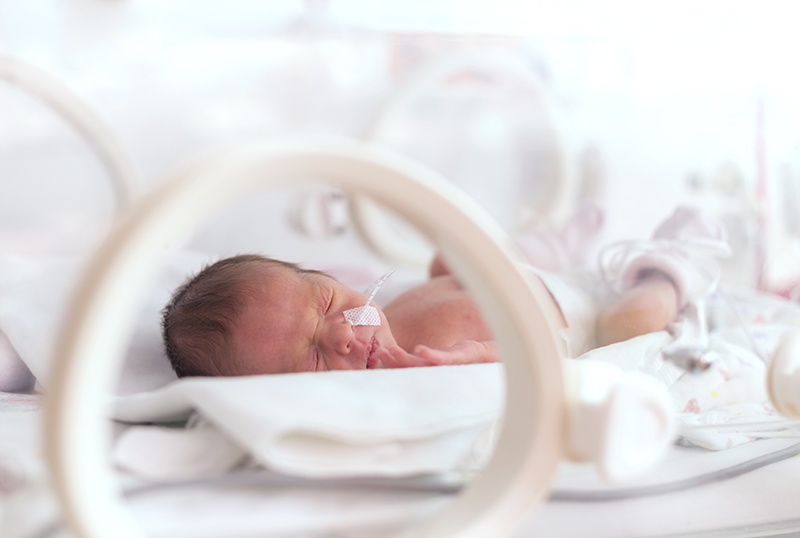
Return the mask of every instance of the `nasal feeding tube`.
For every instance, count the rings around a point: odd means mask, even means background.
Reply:
[[[344,311],[343,314],[346,320],[354,326],[364,325],[379,326],[381,325],[380,317],[377,308],[370,306],[370,303],[378,291],[388,278],[396,271],[393,269],[387,273],[378,281],[364,306],[358,307]]]

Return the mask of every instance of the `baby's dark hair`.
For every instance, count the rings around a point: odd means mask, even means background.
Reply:
[[[162,312],[162,335],[168,358],[178,377],[228,375],[225,364],[231,364],[234,359],[231,338],[232,329],[252,294],[250,286],[252,271],[263,264],[283,266],[300,274],[320,272],[302,269],[298,265],[254,254],[247,254],[226,258],[203,268],[200,272],[178,288]]]

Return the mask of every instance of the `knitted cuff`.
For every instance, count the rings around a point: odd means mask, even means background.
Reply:
[[[651,271],[657,271],[663,274],[671,280],[676,290],[678,309],[682,309],[688,302],[689,290],[691,286],[692,272],[689,268],[689,259],[674,252],[645,252],[629,261],[620,276],[620,287],[623,292],[630,290]]]

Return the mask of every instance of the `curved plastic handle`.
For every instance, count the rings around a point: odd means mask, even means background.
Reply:
[[[180,244],[204,217],[228,202],[264,188],[308,178],[327,180],[343,189],[362,192],[410,219],[433,241],[441,245],[443,255],[484,311],[507,365],[507,410],[498,445],[485,471],[466,492],[435,517],[407,531],[407,537],[500,537],[514,532],[521,521],[544,495],[561,453],[564,416],[564,396],[556,340],[549,328],[554,313],[547,308],[547,292],[539,282],[528,283],[513,260],[517,257],[501,229],[473,201],[431,170],[360,142],[259,144],[210,156],[168,179],[161,188],[144,197],[115,229],[88,268],[79,287],[57,347],[46,414],[46,446],[53,482],[71,527],[80,538],[140,538],[141,532],[125,511],[109,465],[110,426],[104,414],[106,398],[114,386],[135,319],[135,311],[167,248]]]
[[[511,80],[523,85],[530,95],[534,97],[541,106],[553,144],[557,173],[554,190],[548,208],[551,215],[561,216],[567,212],[574,197],[575,182],[569,181],[568,162],[564,147],[563,135],[559,130],[553,111],[545,98],[545,89],[541,80],[520,55],[497,50],[495,51],[465,52],[452,54],[425,66],[403,83],[380,113],[367,125],[362,136],[366,140],[373,140],[381,125],[390,120],[393,114],[409,104],[423,92],[433,87],[449,77],[464,73],[474,72]],[[415,267],[426,268],[432,257],[432,250],[421,244],[405,241],[390,224],[383,211],[367,198],[356,194],[350,197],[350,213],[355,228],[365,242],[376,252],[389,261]]]
[[[663,387],[653,378],[644,374],[627,372],[612,364],[590,359],[579,360],[569,359],[564,361],[570,424],[568,431],[567,456],[574,461],[588,461],[594,463],[602,477],[609,482],[622,482],[642,475],[660,461],[674,440],[674,417]]]
[[[110,130],[84,102],[53,77],[25,63],[0,55],[0,78],[18,86],[37,96],[46,103],[78,132],[94,152],[109,176],[117,204],[118,211],[127,207],[141,192],[139,175],[132,161],[118,143]]]

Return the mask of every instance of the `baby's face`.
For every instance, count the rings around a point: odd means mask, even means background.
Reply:
[[[233,334],[237,364],[232,365],[235,375],[242,375],[371,368],[379,364],[373,352],[380,347],[391,347],[397,345],[383,313],[378,309],[381,325],[352,325],[345,319],[343,311],[366,305],[367,297],[329,277],[317,274],[299,274],[288,268],[277,265],[265,265],[257,270],[252,286],[251,298],[237,321]]]

